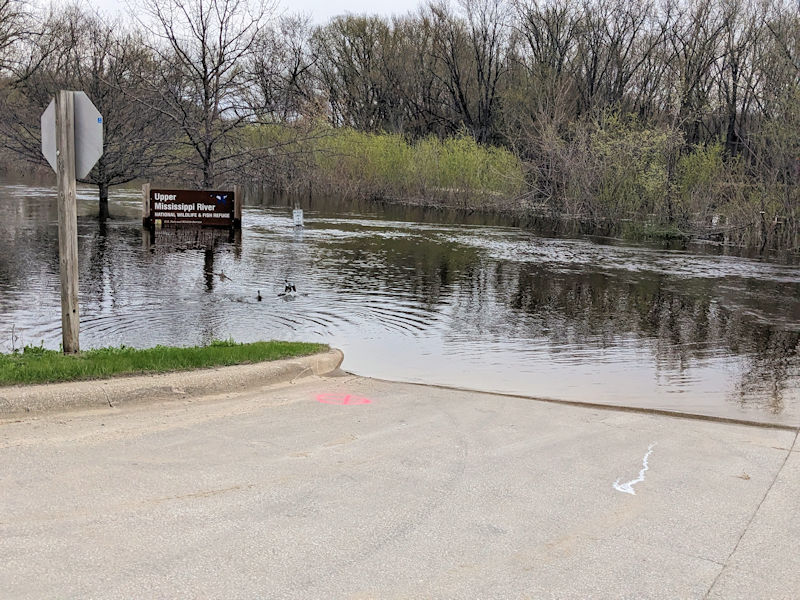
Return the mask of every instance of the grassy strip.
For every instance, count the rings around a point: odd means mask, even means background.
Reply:
[[[72,356],[40,347],[28,346],[21,352],[10,354],[0,354],[0,385],[45,383],[105,378],[116,375],[144,374],[253,363],[313,354],[328,350],[327,345],[308,343],[275,341],[241,344],[230,341],[216,341],[204,347],[172,347],[162,346],[141,350],[127,347],[94,349]]]

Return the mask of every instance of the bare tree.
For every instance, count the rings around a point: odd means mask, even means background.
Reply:
[[[26,60],[17,65],[14,84],[0,97],[0,129],[4,134],[4,146],[32,163],[44,164],[40,142],[40,115],[59,89],[77,89],[86,93],[104,117],[104,143],[103,154],[94,168],[81,182],[97,185],[99,193],[99,214],[102,219],[109,215],[108,203],[109,187],[126,183],[142,175],[146,169],[152,169],[160,151],[159,142],[165,139],[165,128],[157,126],[153,114],[136,105],[127,95],[131,81],[142,78],[144,72],[153,67],[151,58],[135,35],[125,32],[119,20],[107,22],[99,15],[73,4],[51,14],[42,24],[40,34],[29,43]]]
[[[458,130],[462,122],[459,111],[454,112],[442,75],[442,66],[433,55],[437,32],[429,13],[392,19],[358,16],[337,17],[328,24],[315,30],[312,37],[312,51],[317,85],[327,106],[327,115],[334,126],[345,125],[372,131],[388,131],[420,137],[432,134],[444,135]]]
[[[715,73],[719,102],[722,108],[719,128],[724,131],[725,147],[730,156],[739,154],[742,149],[745,129],[757,91],[758,79],[757,69],[758,59],[756,55],[765,32],[763,6],[747,10],[743,0],[726,0],[723,6],[723,46],[720,59],[715,63]]]
[[[314,32],[313,49],[318,77],[330,107],[331,122],[335,125],[348,125],[365,130],[381,130],[385,109],[384,103],[390,90],[386,89],[387,83],[381,68],[384,53],[390,53],[391,34],[387,22],[379,17],[366,17],[347,16],[335,18],[326,26]]]
[[[511,38],[511,78],[504,90],[504,115],[506,139],[516,147],[519,154],[525,156],[536,156],[545,145],[530,144],[529,140],[552,134],[551,128],[563,128],[577,113],[577,97],[572,71],[575,59],[581,15],[579,7],[575,1],[569,0],[556,5],[535,0],[515,2],[516,15],[512,22],[513,34]]]
[[[452,111],[448,101],[449,93],[440,76],[440,71],[433,51],[436,44],[436,30],[430,15],[424,12],[393,20],[393,52],[383,54],[386,63],[385,70],[391,73],[393,78],[392,89],[399,95],[395,131],[416,138],[432,135],[443,137],[457,129],[460,119]]]
[[[316,116],[319,111],[318,100],[315,96],[315,87],[313,69],[316,60],[310,48],[310,22],[308,18],[298,15],[282,17],[275,29],[269,28],[263,31],[258,44],[258,49],[254,54],[250,68],[254,77],[254,82],[250,104],[259,109],[262,120],[268,119],[278,123],[288,123],[293,122],[304,116]]]
[[[497,119],[501,77],[507,69],[508,31],[506,20],[508,10],[504,0],[463,0],[460,4],[460,14],[452,10],[446,2],[430,3],[427,8],[435,33],[432,51],[435,61],[434,71],[447,91],[452,109],[458,116],[461,124],[466,127],[479,142],[497,141],[493,139]]]
[[[474,58],[475,77],[477,86],[476,124],[473,129],[475,138],[478,142],[498,141],[493,136],[496,126],[498,102],[500,91],[500,81],[507,68],[508,34],[509,10],[505,0],[460,0],[469,30],[469,42]]]
[[[32,22],[32,16],[26,8],[26,3],[21,0],[0,0],[0,72],[8,69],[11,63],[21,58],[21,42],[34,28]]]
[[[222,177],[234,171],[243,155],[236,136],[247,127],[258,121],[262,107],[252,105],[253,72],[247,68],[259,49],[259,39],[269,23],[272,7],[261,0],[141,0],[139,13],[142,24],[154,31],[146,43],[156,59],[157,69],[152,81],[141,81],[140,88],[148,92],[135,98],[145,106],[158,112],[161,121],[180,132],[172,158],[181,175],[189,180],[199,175],[198,185],[211,188]]]
[[[713,0],[697,0],[674,25],[670,38],[675,57],[675,73],[673,78],[677,100],[674,121],[684,127],[688,144],[695,144],[701,141],[703,118],[708,110],[713,89],[712,70],[721,53],[721,39],[724,28],[724,23],[717,5]]]

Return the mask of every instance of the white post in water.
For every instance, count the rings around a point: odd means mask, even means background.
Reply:
[[[102,117],[84,93],[61,90],[41,116],[43,154],[57,174],[59,238],[59,257],[61,292],[62,326],[62,344],[64,353],[79,353],[78,255],[77,224],[76,177],[85,177],[102,154]]]

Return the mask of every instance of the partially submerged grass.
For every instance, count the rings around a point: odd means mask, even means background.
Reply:
[[[328,350],[328,346],[321,344],[275,341],[241,344],[230,341],[216,341],[207,346],[195,347],[177,347],[157,346],[153,348],[140,350],[127,347],[105,348],[86,351],[76,355],[65,355],[60,352],[29,345],[21,352],[10,354],[0,354],[0,385],[27,384],[71,381],[104,378],[119,375],[144,374],[253,363],[307,355]]]
[[[665,241],[687,241],[691,239],[691,235],[681,230],[676,225],[662,225],[650,223],[626,223],[623,228],[622,238],[637,241],[642,240]]]

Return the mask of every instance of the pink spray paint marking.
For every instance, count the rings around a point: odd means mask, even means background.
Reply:
[[[357,405],[370,404],[373,402],[366,398],[351,395],[333,394],[328,394],[324,393],[318,395],[316,398],[318,402],[335,405]]]

